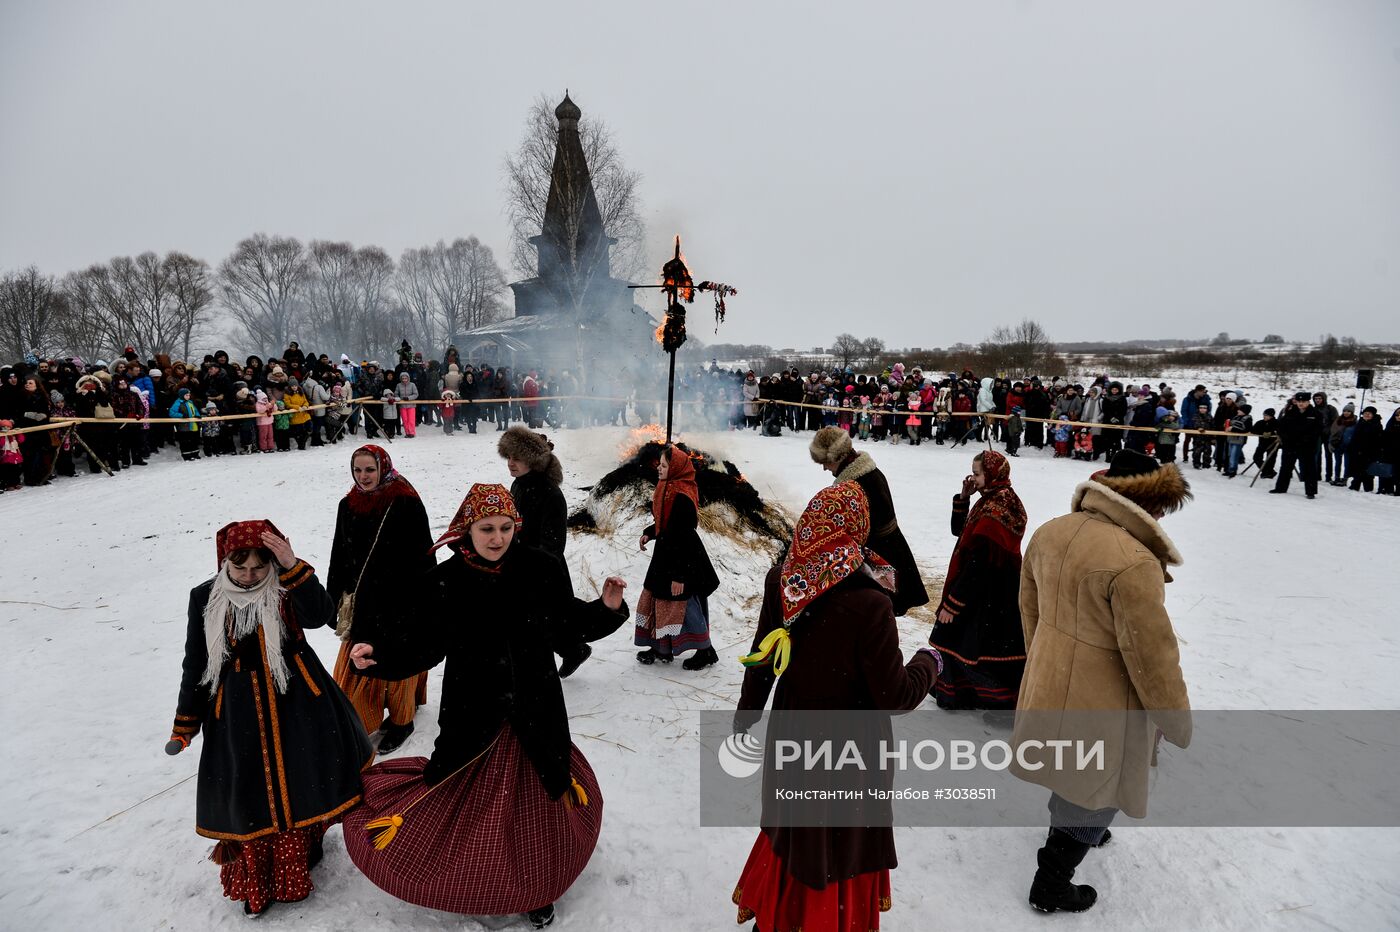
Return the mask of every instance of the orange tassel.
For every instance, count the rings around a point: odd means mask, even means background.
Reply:
[[[575,779],[571,779],[571,785],[564,798],[566,805],[571,809],[577,806],[587,806],[589,802],[587,794],[582,785]]]
[[[404,824],[404,816],[396,814],[391,817],[378,819],[366,823],[365,827],[370,833],[372,843],[377,850],[382,850],[390,844],[396,835],[398,830]]]

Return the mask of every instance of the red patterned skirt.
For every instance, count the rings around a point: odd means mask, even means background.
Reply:
[[[394,896],[423,907],[471,915],[521,914],[554,902],[569,888],[588,863],[602,828],[603,800],[593,771],[577,747],[572,748],[570,768],[573,778],[586,790],[588,805],[571,807],[549,798],[535,770],[508,725],[492,748],[474,763],[429,790],[421,776],[428,759],[421,757],[390,759],[363,772],[364,802],[344,818],[345,843],[351,859],[372,883]],[[403,813],[403,823],[385,849],[375,849],[366,822]],[[421,798],[405,815],[405,807]]]
[[[733,901],[738,907],[738,923],[757,919],[757,927],[765,932],[871,932],[879,929],[880,913],[891,909],[890,873],[886,868],[829,884],[821,890],[808,887],[787,874],[780,857],[773,851],[767,835],[760,831],[733,895]]]
[[[295,829],[241,842],[224,841],[218,844],[211,858],[220,864],[220,877],[225,897],[245,902],[250,913],[260,914],[273,902],[293,903],[306,899],[314,889],[309,873],[308,858],[312,847],[319,843],[326,830],[325,823],[305,828]]]

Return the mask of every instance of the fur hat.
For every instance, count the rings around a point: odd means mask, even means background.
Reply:
[[[818,429],[809,447],[809,453],[814,462],[824,465],[838,465],[854,451],[849,433],[846,429],[834,426]]]
[[[1090,478],[1137,504],[1150,514],[1175,512],[1193,497],[1189,485],[1175,463],[1162,465],[1154,458],[1133,450],[1125,449],[1114,456],[1108,469],[1094,473]]]
[[[562,467],[553,452],[553,445],[544,434],[534,432],[523,426],[516,425],[503,432],[498,442],[498,453],[503,458],[517,460],[526,464],[531,471],[544,473],[556,485],[563,483]]]

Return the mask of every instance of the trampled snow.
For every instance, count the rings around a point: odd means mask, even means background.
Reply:
[[[200,742],[175,759],[162,754],[175,709],[189,590],[215,570],[213,532],[230,520],[269,517],[320,573],[328,561],[337,500],[350,487],[348,444],[303,452],[181,463],[170,449],[148,467],[0,496],[5,543],[1,613],[8,647],[0,661],[6,768],[0,787],[0,914],[7,929],[202,929],[243,927],[249,920],[220,891],[208,841],[194,834],[194,780]],[[1264,494],[1267,483],[1191,471],[1196,500],[1163,524],[1186,559],[1167,591],[1192,701],[1198,709],[1400,708],[1400,638],[1394,619],[1394,554],[1400,541],[1400,501],[1323,486],[1318,500]],[[1121,818],[1110,847],[1088,856],[1078,878],[1099,888],[1099,904],[1085,916],[1049,918],[1031,912],[1025,899],[1043,832],[1029,829],[897,829],[900,863],[885,929],[1105,929],[1384,928],[1400,922],[1400,829],[1146,829]],[[697,710],[734,707],[768,557],[712,536],[707,541],[723,582],[710,607],[720,664],[700,672],[636,664],[629,626],[595,647],[594,656],[564,685],[574,736],[598,773],[607,806],[601,841],[589,867],[558,905],[557,929],[709,930],[735,927],[730,894],[755,835],[752,830],[698,828]],[[379,891],[353,868],[334,829],[309,901],[275,906],[259,923],[284,929],[525,929],[523,918],[468,919],[407,905]],[[902,527],[930,578],[940,578],[952,550],[948,508],[976,450],[882,445],[869,447],[890,480]],[[447,437],[430,427],[389,447],[396,464],[422,493],[435,531],[443,529],[471,481],[509,481],[491,433]],[[808,460],[805,435],[766,438],[744,433],[689,434],[682,439],[734,461],[765,497],[796,512],[830,477]],[[648,557],[636,547],[642,519],[632,519],[610,538],[575,533],[568,548],[578,593],[592,598],[605,574],[624,575],[634,605]],[[1088,466],[1027,450],[1012,467],[1033,528],[1063,512]],[[571,509],[582,503],[588,486],[616,464],[626,430],[553,431]],[[435,735],[440,668],[414,735],[395,756],[426,754]],[[900,622],[905,653],[926,643],[927,623],[911,617]],[[338,646],[330,630],[309,634],[328,669]],[[462,624],[499,624],[466,614]]]

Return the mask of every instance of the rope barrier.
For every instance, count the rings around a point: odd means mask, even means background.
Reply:
[[[197,424],[211,422],[235,421],[330,409],[331,402],[286,409],[275,414],[248,413],[180,418],[158,417],[134,418],[69,418],[37,426],[0,431],[1,437],[62,429],[71,425],[90,424],[125,426],[129,424]],[[640,405],[663,404],[665,400],[593,395],[552,395],[528,398],[512,397],[443,400],[433,399],[393,402],[397,406],[462,406],[504,404],[527,406],[546,401],[598,401]],[[1029,417],[1021,414],[1022,422],[1107,430],[1119,430],[1157,433],[1164,430],[1182,435],[1236,438],[1255,436],[1238,432],[1187,428],[1165,428]],[[779,405],[832,413],[857,414],[862,408],[842,408],[776,399],[729,400],[677,399],[674,404],[698,407],[727,407]],[[944,414],[951,418],[981,418],[1007,420],[1011,415],[988,412],[951,412],[894,410],[889,408],[871,409],[871,413],[883,416],[934,418]],[[339,402],[345,406],[384,404],[382,399],[367,396]]]

